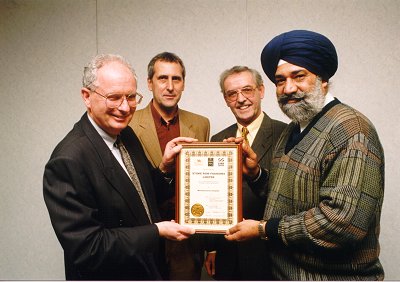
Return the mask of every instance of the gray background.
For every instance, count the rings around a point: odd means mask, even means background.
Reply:
[[[300,1],[278,0],[263,1],[259,0],[150,0],[145,1],[101,0],[40,0],[22,1],[0,0],[0,131],[2,135],[0,142],[0,229],[0,280],[64,279],[62,250],[52,229],[42,195],[42,182],[43,168],[55,146],[81,116],[85,108],[80,96],[82,68],[95,53],[118,53],[127,57],[138,72],[139,88],[145,95],[143,107],[151,100],[146,85],[146,66],[151,57],[162,51],[172,51],[181,56],[187,67],[186,89],[180,104],[182,108],[210,117],[212,135],[230,124],[235,120],[224,102],[218,87],[218,77],[223,70],[237,64],[244,64],[262,71],[259,59],[262,48],[275,34],[294,29],[308,29],[323,33],[335,43],[339,57],[339,70],[333,78],[331,92],[342,101],[358,109],[371,119],[380,135],[386,157],[386,187],[381,226],[381,258],[388,280],[400,279],[398,268],[400,248],[398,242],[400,225],[398,211],[400,195],[396,190],[400,181],[397,166],[400,148],[395,144],[399,138],[400,79],[396,76],[400,71],[400,0],[353,0],[304,0]],[[273,118],[288,121],[278,108],[272,83],[263,75],[267,88],[266,96],[263,101],[263,109]]]

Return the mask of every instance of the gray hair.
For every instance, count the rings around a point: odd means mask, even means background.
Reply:
[[[96,83],[97,77],[97,71],[106,64],[112,62],[118,62],[126,66],[132,73],[137,82],[137,77],[135,71],[129,62],[125,58],[120,55],[112,54],[97,54],[84,68],[84,72],[82,81],[83,87],[85,87],[92,90],[97,87]]]
[[[257,70],[249,68],[250,67],[244,66],[235,66],[231,68],[224,71],[220,76],[220,82],[219,80],[220,88],[222,93],[225,93],[224,84],[225,80],[231,75],[239,73],[246,72],[246,71],[251,73],[256,84],[257,88],[263,85],[263,80],[260,74]]]

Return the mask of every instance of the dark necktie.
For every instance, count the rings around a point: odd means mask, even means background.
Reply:
[[[247,128],[248,127],[242,127],[242,130],[241,135],[244,140],[247,144],[249,144],[249,140],[248,140],[247,136],[249,132]]]
[[[151,222],[152,222],[150,213],[145,196],[144,195],[141,185],[134,166],[131,159],[129,154],[126,148],[123,144],[120,138],[118,137],[116,142],[115,144],[116,146],[119,150],[120,151],[123,162],[127,170],[131,180],[138,193],[140,197],[147,214],[150,221]]]

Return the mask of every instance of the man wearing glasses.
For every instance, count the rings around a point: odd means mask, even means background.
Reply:
[[[261,102],[264,96],[264,86],[261,76],[256,70],[243,66],[236,66],[223,72],[220,77],[220,87],[227,105],[235,116],[237,122],[213,136],[210,141],[222,141],[227,138],[236,136],[243,137],[259,156],[259,165],[267,170],[270,166],[273,148],[286,124],[272,119],[261,110]],[[211,236],[208,249],[213,251],[208,253],[205,265],[208,273],[218,280],[267,280],[270,275],[270,265],[267,259],[267,251],[263,242],[256,240],[236,243],[226,241],[222,235]],[[247,219],[259,219],[263,214],[267,195],[256,195],[250,189],[246,181],[243,181],[243,217]]]
[[[157,207],[157,202],[171,196],[174,190],[166,180],[165,174],[173,171],[173,159],[180,149],[176,142],[193,142],[194,138],[177,138],[168,143],[158,169],[152,168],[145,155],[139,140],[128,125],[136,108],[142,97],[137,91],[137,82],[135,72],[127,61],[119,55],[97,55],[85,68],[81,92],[87,111],[55,149],[46,165],[43,180],[44,198],[54,230],[64,250],[66,280],[159,280],[163,278],[163,253],[159,253],[164,238],[181,241],[188,238],[195,230],[170,221],[161,222]]]
[[[161,160],[164,152],[165,144],[174,138],[180,136],[194,137],[199,141],[204,142],[209,140],[210,125],[209,120],[205,117],[179,108],[178,103],[182,96],[185,86],[185,67],[183,61],[176,54],[168,52],[162,52],[151,59],[148,65],[148,76],[147,80],[148,88],[153,94],[153,98],[145,108],[136,112],[130,124],[141,142],[148,158],[154,167],[157,167]],[[200,236],[196,235],[183,242],[166,241],[166,257],[168,265],[168,279],[173,280],[200,280],[201,276],[201,271],[204,259],[204,249],[200,243]],[[175,196],[161,204],[160,211],[163,220],[170,220],[175,219]]]

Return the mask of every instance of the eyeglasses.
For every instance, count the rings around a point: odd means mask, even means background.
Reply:
[[[255,94],[255,89],[256,91],[257,87],[245,87],[240,89],[227,91],[224,95],[224,96],[229,102],[233,102],[237,101],[240,92],[245,98],[253,98]]]
[[[138,105],[142,101],[143,95],[137,92],[135,93],[124,95],[126,94],[108,94],[104,95],[94,90],[90,90],[93,92],[97,94],[106,99],[106,105],[107,107],[112,109],[120,107],[123,102],[125,97],[127,102],[130,107],[134,107]]]

